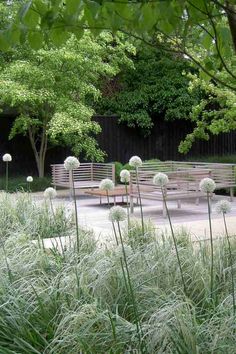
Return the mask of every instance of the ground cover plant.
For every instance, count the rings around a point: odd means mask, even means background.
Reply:
[[[109,249],[98,247],[91,233],[80,232],[80,253],[73,247],[66,249],[63,256],[57,252],[45,252],[36,244],[31,243],[29,236],[21,232],[14,231],[7,239],[1,251],[0,264],[0,353],[132,353],[139,352],[132,301],[127,291],[120,262],[124,258],[120,244]],[[131,279],[138,307],[138,312],[142,328],[142,339],[146,353],[235,353],[235,319],[232,312],[232,299],[230,295],[231,281],[226,240],[217,241],[214,246],[215,261],[214,266],[215,282],[214,303],[210,297],[210,267],[209,246],[207,242],[193,245],[187,237],[177,244],[185,276],[188,297],[183,293],[180,273],[174,251],[172,239],[167,237],[156,239],[153,229],[149,227],[146,236],[146,242],[140,243],[138,239],[127,237],[124,245]],[[236,241],[232,239],[232,256],[235,264],[236,258]],[[134,235],[137,224],[131,227]],[[7,263],[10,269],[11,278],[7,272]],[[139,224],[138,232],[143,229]]]
[[[38,240],[38,239],[55,237],[66,236],[70,235],[72,225],[74,225],[73,216],[63,207],[58,207],[54,208],[54,214],[52,214],[49,203],[43,200],[39,204],[34,201],[29,193],[6,194],[3,191],[0,195],[0,238],[2,242],[13,234],[16,233],[24,234],[31,239]]]

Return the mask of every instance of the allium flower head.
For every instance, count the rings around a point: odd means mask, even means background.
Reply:
[[[33,182],[33,177],[32,176],[28,176],[26,179],[26,181],[30,183]]]
[[[64,162],[64,167],[65,169],[70,171],[76,169],[80,166],[80,162],[79,161],[76,157],[72,156],[68,156]]]
[[[136,168],[142,166],[142,162],[141,158],[137,156],[132,156],[134,157],[131,157],[129,161],[129,165]]]
[[[203,178],[200,183],[199,186],[201,191],[205,193],[211,193],[215,190],[216,186],[216,185],[213,179],[209,178]]]
[[[7,154],[4,154],[2,158],[4,162],[11,162],[12,160],[12,156],[10,154],[6,153]]]
[[[230,202],[227,200],[220,200],[222,201],[218,201],[215,206],[215,209],[218,214],[223,214],[221,213],[225,214],[230,212],[232,207]]]
[[[114,189],[114,184],[112,180],[107,178],[105,179],[103,179],[100,183],[99,188],[102,190],[106,191],[110,191]]]
[[[126,212],[122,207],[118,206],[114,206],[110,209],[109,216],[109,220],[113,222],[114,222],[117,221],[115,222],[123,221],[125,220],[127,216]]]
[[[127,169],[123,169],[120,173],[120,178],[121,182],[125,183],[129,183],[130,179],[130,173]]]
[[[158,186],[163,187],[167,185],[169,181],[168,176],[166,174],[159,172],[161,173],[157,173],[153,178],[153,183]]]
[[[45,189],[44,193],[44,197],[47,199],[52,199],[56,198],[57,194],[56,190],[54,189],[55,188],[49,187]]]

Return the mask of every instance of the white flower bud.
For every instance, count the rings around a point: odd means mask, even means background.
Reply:
[[[121,171],[120,174],[120,178],[121,182],[125,183],[129,183],[130,179],[130,172],[127,170],[125,169]]]
[[[11,162],[12,160],[12,156],[9,154],[7,153],[3,155],[2,160],[5,162]]]
[[[107,178],[108,179],[103,179],[100,183],[99,188],[102,190],[106,191],[110,191],[114,189],[114,185],[113,181]]]
[[[49,187],[45,189],[44,193],[44,197],[47,199],[52,199],[56,198],[57,194],[56,190],[54,189],[55,188]]]
[[[70,171],[76,169],[80,166],[80,162],[79,161],[76,157],[70,156],[69,157],[68,156],[64,162],[64,167],[65,169]]]
[[[209,178],[203,178],[200,183],[199,186],[201,191],[205,193],[211,193],[215,190],[216,186],[216,185],[213,179]]]
[[[114,206],[110,209],[109,216],[109,220],[113,222],[118,221],[116,222],[123,221],[126,219],[127,215],[126,211],[121,207],[119,206]]]
[[[141,158],[137,156],[132,156],[134,157],[131,157],[129,161],[129,165],[136,168],[142,166],[142,162]]]
[[[154,184],[159,186],[162,187],[166,186],[168,184],[169,180],[168,176],[166,174],[159,172],[161,173],[157,173],[153,178],[153,182]]]

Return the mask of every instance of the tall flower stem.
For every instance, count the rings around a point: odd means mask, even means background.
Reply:
[[[29,194],[31,191],[30,186],[30,182],[27,182],[27,188]]]
[[[125,273],[123,261],[121,257],[120,258],[120,262],[123,276],[125,284],[125,286],[128,293],[129,290],[127,282],[126,274]],[[114,222],[112,220],[112,225],[115,238],[116,242],[116,245],[119,246],[119,243],[116,230]]]
[[[209,192],[207,192],[207,196],[208,214],[209,225],[210,235],[210,244],[211,260],[210,277],[210,289],[211,299],[213,299],[213,295],[214,281],[213,276],[215,275],[213,274],[214,268],[214,258],[213,241],[212,225],[211,218],[211,211],[210,200],[210,196]]]
[[[126,198],[127,208],[127,212],[128,228],[128,232],[130,229],[130,216],[129,203],[129,199],[128,186],[126,182],[125,184]]]
[[[50,202],[50,205],[54,221],[55,227],[56,225],[56,217],[53,205],[52,198],[49,198]],[[58,238],[59,236],[59,240],[62,254],[65,259],[64,250],[64,249],[61,237],[59,234]]]
[[[232,290],[233,308],[233,314],[235,317],[236,311],[235,296],[234,279],[233,262],[233,260],[231,246],[228,231],[227,225],[226,222],[225,213],[222,213],[223,215],[224,224],[225,230],[228,246],[230,262],[231,274]]]
[[[108,208],[110,206],[109,193],[107,189],[106,192],[107,200],[108,204]]]
[[[78,217],[77,204],[75,191],[74,178],[73,170],[71,171],[72,177],[72,183],[73,195],[74,205],[75,213],[76,229],[76,235],[77,251],[79,255],[80,246],[79,233],[78,221]]]
[[[139,316],[138,312],[137,305],[134,293],[130,276],[128,264],[124,246],[123,240],[121,232],[120,225],[119,221],[117,221],[118,230],[119,234],[120,242],[121,242],[122,250],[127,277],[128,284],[131,297],[133,305],[135,320],[137,331],[141,353],[143,353],[142,337],[141,336],[142,331],[140,323]]]
[[[5,187],[7,193],[8,191],[8,182],[9,170],[8,161],[6,161],[6,178]]]
[[[141,217],[142,227],[142,231],[144,237],[144,219],[143,214],[142,203],[140,189],[139,182],[138,173],[138,169],[136,166],[135,170],[136,174],[136,181],[138,194],[140,209]]]
[[[174,232],[173,227],[170,216],[169,211],[167,205],[165,194],[165,193],[162,186],[161,188],[162,194],[165,208],[169,223],[171,231],[172,238],[174,243],[175,250],[180,272],[182,282],[185,295],[187,295],[187,291],[185,282],[184,278],[183,271],[179,255],[177,244]]]

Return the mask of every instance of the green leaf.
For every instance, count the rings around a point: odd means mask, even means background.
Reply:
[[[9,42],[6,37],[5,33],[1,32],[0,35],[0,50],[2,51],[6,51],[8,50],[10,46]]]
[[[32,49],[38,50],[38,49],[42,48],[44,39],[43,33],[41,32],[35,32],[32,31],[28,33],[28,40],[30,45]]]
[[[65,30],[61,28],[55,29],[55,28],[50,31],[50,38],[55,45],[58,46],[59,46],[66,42],[69,37],[69,33],[64,31]]]
[[[82,9],[83,3],[82,1],[74,0],[67,0],[66,3],[66,12],[71,14],[75,14],[81,7]]]
[[[35,28],[39,23],[40,17],[38,13],[31,9],[29,9],[25,15],[23,19],[23,23],[27,25],[27,26],[31,28]]]

